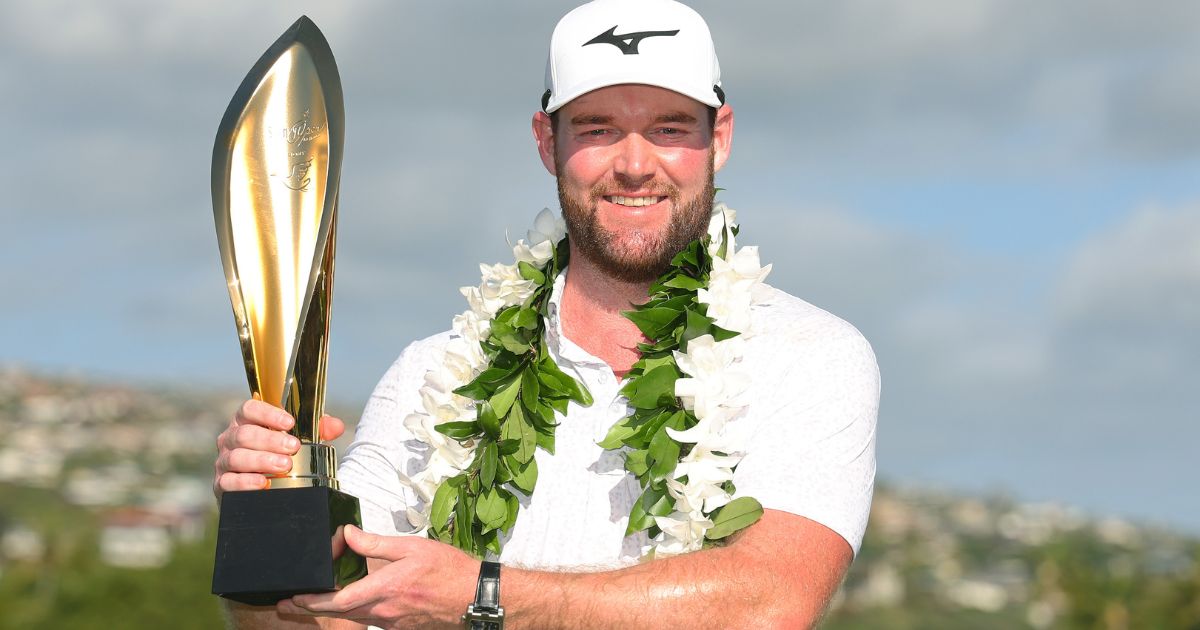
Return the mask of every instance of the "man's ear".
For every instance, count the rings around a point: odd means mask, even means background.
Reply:
[[[714,171],[720,170],[730,155],[734,128],[734,114],[730,105],[724,104],[717,110],[713,133]]]
[[[532,129],[539,154],[544,166],[550,174],[556,176],[556,168],[553,124],[549,115],[542,111],[538,111],[534,115],[532,121]]]

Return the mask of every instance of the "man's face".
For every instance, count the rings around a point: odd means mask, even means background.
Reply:
[[[613,277],[630,282],[648,282],[662,273],[678,250],[705,233],[713,199],[713,171],[724,163],[732,130],[732,115],[725,107],[718,114],[716,129],[711,125],[707,106],[667,89],[640,85],[617,85],[587,93],[558,110],[558,125],[549,138],[537,133],[544,160],[557,178],[560,200],[573,244],[582,255]],[[535,117],[535,134],[540,125]]]

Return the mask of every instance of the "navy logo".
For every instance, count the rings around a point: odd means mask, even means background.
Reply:
[[[615,35],[616,26],[614,26],[587,42],[583,46],[594,44],[610,44],[620,49],[622,53],[627,55],[638,54],[638,45],[644,38],[662,36],[675,36],[680,30],[666,31],[646,31]]]

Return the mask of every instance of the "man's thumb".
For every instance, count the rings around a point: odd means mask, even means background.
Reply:
[[[390,560],[397,560],[402,556],[398,538],[387,537],[369,533],[353,525],[346,525],[344,529],[345,538],[349,547],[363,557],[376,558]]]

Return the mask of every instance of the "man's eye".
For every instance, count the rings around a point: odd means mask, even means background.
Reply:
[[[584,133],[589,136],[596,137],[602,136],[606,134],[608,130],[602,129],[593,129]]]

